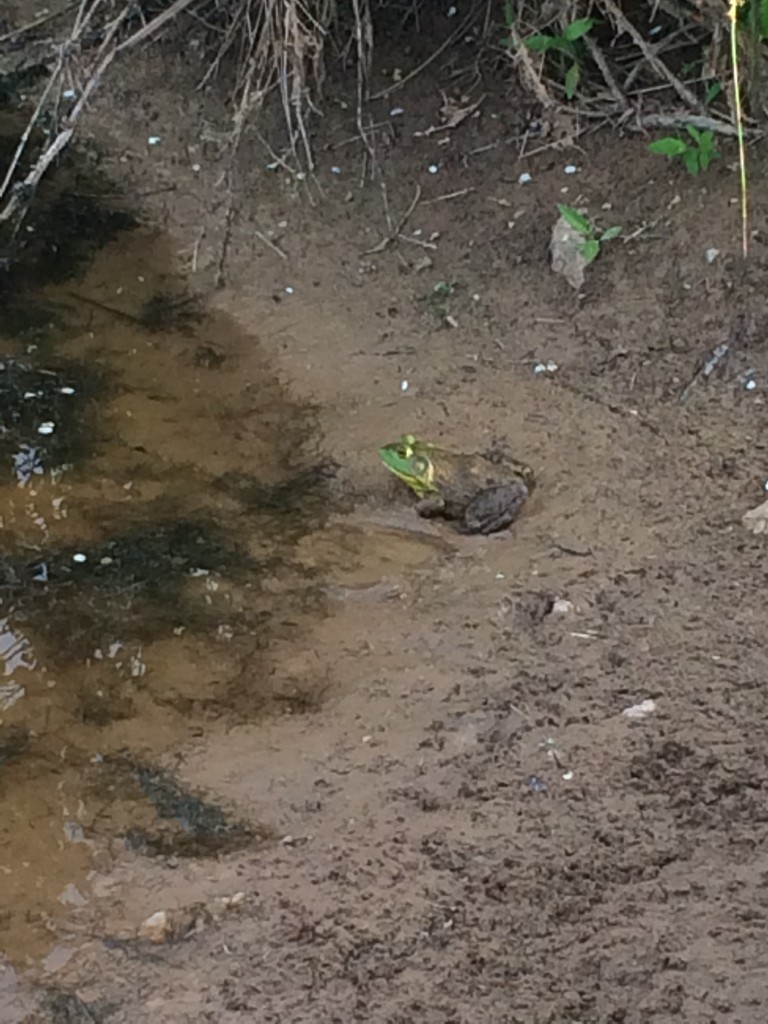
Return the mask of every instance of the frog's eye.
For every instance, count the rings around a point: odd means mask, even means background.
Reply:
[[[411,460],[411,468],[414,473],[419,475],[423,475],[427,472],[429,465],[428,461],[425,457],[417,456]]]

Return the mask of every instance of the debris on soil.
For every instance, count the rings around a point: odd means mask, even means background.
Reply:
[[[159,911],[154,913],[142,922],[138,929],[137,936],[156,944],[182,940],[202,931],[204,927],[212,921],[212,915],[203,904],[196,904],[189,907],[167,911]]]
[[[524,715],[512,706],[498,710],[484,710],[462,714],[456,721],[456,735],[453,744],[458,751],[463,752],[479,747],[489,750],[495,747],[508,747],[518,736],[525,724]]]
[[[558,364],[553,360],[548,360],[545,362],[539,362],[534,365],[533,373],[538,375],[545,374],[554,374],[559,368]]]
[[[585,271],[588,261],[583,250],[583,236],[561,215],[555,223],[552,232],[550,246],[552,270],[557,274],[561,274],[572,287],[577,290],[584,285]]]
[[[715,370],[723,361],[729,352],[729,344],[723,343],[716,346],[708,357],[704,362],[696,371],[693,376],[680,395],[679,401],[684,404],[688,399],[695,385],[701,380],[707,380]]]
[[[198,902],[186,907],[157,911],[145,919],[137,928],[137,937],[158,944],[182,940],[198,933],[226,912],[240,907],[245,901],[245,893],[240,891],[228,896],[220,897],[209,905]]]
[[[105,1019],[104,1015],[91,1004],[86,1003],[75,994],[53,990],[49,990],[44,997],[42,1008],[49,1021],[61,1024],[98,1024]]]
[[[756,507],[746,512],[742,518],[742,521],[747,530],[757,535],[761,535],[768,532],[768,499]]]
[[[646,699],[641,702],[627,708],[622,711],[622,715],[633,721],[639,721],[644,719],[656,711],[657,707],[655,701],[651,699]]]

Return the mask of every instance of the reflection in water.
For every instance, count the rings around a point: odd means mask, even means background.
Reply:
[[[322,609],[317,595],[306,605],[307,578],[294,563],[295,542],[323,516],[332,470],[312,470],[313,411],[294,406],[259,352],[258,344],[220,316],[204,316],[166,269],[170,262],[161,239],[129,233],[104,252],[71,293],[50,286],[26,297],[24,311],[35,325],[35,339],[7,337],[0,358],[0,653],[0,863],[6,928],[0,931],[0,950],[18,963],[46,958],[56,941],[56,926],[89,900],[93,859],[128,848],[145,855],[208,855],[227,845],[260,842],[266,834],[258,824],[244,824],[164,774],[158,766],[211,716],[244,715],[264,706],[257,691],[269,673],[258,669],[270,632],[285,633]],[[35,303],[58,316],[33,316]]]
[[[270,646],[305,632],[326,609],[325,582],[370,586],[389,571],[422,564],[435,550],[401,532],[389,533],[379,549],[370,532],[345,525],[324,531],[336,466],[316,450],[315,411],[293,402],[254,339],[219,314],[203,315],[187,301],[185,287],[165,271],[171,262],[163,239],[134,232],[105,249],[77,286],[77,298],[52,286],[27,296],[22,312],[34,326],[36,350],[17,337],[4,339],[10,355],[0,357],[0,657],[0,868],[3,897],[0,951],[18,963],[41,962],[56,944],[58,927],[89,900],[92,871],[127,849],[143,855],[207,855],[233,844],[261,842],[269,835],[260,823],[238,822],[207,798],[190,793],[160,766],[214,718],[252,717],[270,706]],[[308,708],[326,681],[313,672],[300,697]],[[59,315],[35,315],[36,304]]]
[[[7,619],[0,619],[0,659],[3,663],[5,677],[12,676],[20,669],[35,669],[36,662],[29,642],[26,637],[12,630]]]

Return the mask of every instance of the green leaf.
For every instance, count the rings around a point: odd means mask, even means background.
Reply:
[[[759,18],[761,39],[765,40],[768,39],[768,0],[753,0],[753,2],[759,3]]]
[[[664,137],[664,138],[656,140],[649,145],[649,149],[652,153],[669,157],[682,156],[688,149],[687,144],[681,139],[674,137]]]
[[[588,264],[594,261],[594,259],[598,256],[600,249],[600,243],[595,239],[588,239],[581,247],[582,254]]]
[[[702,147],[699,151],[699,162],[702,171],[706,171],[713,160],[719,158],[721,155],[719,151],[714,148]]]
[[[602,242],[609,241],[619,237],[623,229],[621,226],[613,226],[601,234],[600,241]]]
[[[710,105],[723,90],[723,86],[721,82],[717,81],[710,85],[707,91],[705,99],[705,104]]]
[[[685,128],[689,135],[693,138],[695,142],[700,143],[702,136],[702,132],[693,125],[687,124]]]
[[[692,148],[688,148],[683,155],[683,161],[688,172],[692,175],[698,175],[700,168],[700,154],[698,149]]]
[[[554,36],[543,34],[539,34],[528,37],[524,41],[527,47],[535,52],[539,52],[543,53],[557,46],[558,40]]]
[[[581,234],[588,237],[592,232],[592,226],[590,221],[578,211],[572,207],[565,204],[556,204],[561,215],[568,225]]]
[[[507,0],[504,5],[504,16],[505,24],[510,28],[514,27],[515,19],[515,15],[511,0]]]
[[[565,30],[564,38],[570,42],[576,41],[584,36],[591,30],[595,23],[595,19],[591,18],[584,18],[573,21]]]
[[[565,87],[566,97],[570,100],[575,96],[579,81],[580,75],[580,69],[578,63],[573,63],[566,73],[565,80]]]

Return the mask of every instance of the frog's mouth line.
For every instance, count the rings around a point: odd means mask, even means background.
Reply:
[[[434,484],[434,479],[435,473],[433,464],[430,462],[425,472],[422,476],[415,476],[404,471],[391,467],[393,473],[413,490],[420,499],[432,493],[436,493],[438,489]]]

